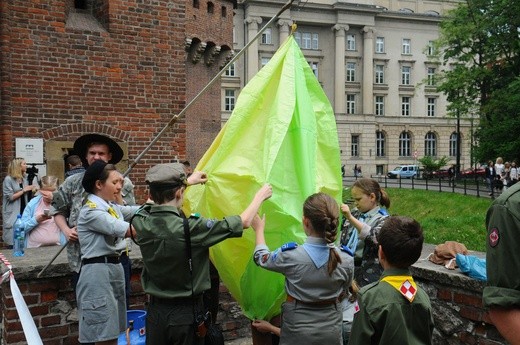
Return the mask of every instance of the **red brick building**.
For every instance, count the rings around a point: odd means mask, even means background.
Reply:
[[[224,0],[195,0],[186,2],[169,0],[143,1],[131,0],[1,0],[0,5],[0,106],[1,122],[0,169],[2,180],[7,172],[7,164],[15,155],[15,138],[42,138],[47,174],[63,177],[65,157],[72,153],[72,143],[80,135],[92,132],[105,134],[120,142],[126,155],[120,166],[122,172],[139,155],[163,127],[216,75],[232,54],[233,1]],[[136,193],[140,202],[145,198],[144,173],[151,165],[176,159],[188,159],[195,165],[220,129],[220,86],[216,82],[173,127],[168,130],[135,167],[129,176],[137,185]]]

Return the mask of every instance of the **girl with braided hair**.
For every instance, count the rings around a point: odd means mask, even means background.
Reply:
[[[351,284],[353,277],[353,258],[335,245],[339,223],[339,204],[330,196],[323,193],[317,193],[308,197],[303,206],[303,216],[302,223],[307,237],[305,243],[299,246],[293,242],[284,245],[271,253],[265,242],[264,230],[265,224],[265,217],[256,216],[252,225],[256,233],[256,246],[254,254],[254,260],[256,264],[266,269],[284,274],[287,299],[282,306],[282,324],[279,344],[334,344],[338,345],[342,344],[342,310],[339,299]]]

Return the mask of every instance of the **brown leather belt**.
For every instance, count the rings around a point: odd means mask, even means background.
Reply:
[[[297,302],[305,305],[318,306],[326,306],[335,304],[339,302],[338,299],[324,300],[308,302],[305,302],[297,299],[290,295],[287,295],[287,297],[286,301],[289,302]]]

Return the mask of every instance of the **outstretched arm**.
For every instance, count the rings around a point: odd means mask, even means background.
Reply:
[[[265,200],[269,199],[272,195],[272,188],[270,184],[265,184],[258,190],[249,206],[242,212],[240,216],[242,220],[243,227],[244,229],[249,228],[252,224],[253,219],[258,212],[261,205]]]

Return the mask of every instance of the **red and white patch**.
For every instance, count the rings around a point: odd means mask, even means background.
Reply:
[[[146,333],[146,332],[145,328],[140,328],[139,331],[140,336],[144,336]]]
[[[405,297],[410,301],[412,301],[417,291],[415,287],[410,283],[411,282],[407,280],[401,285],[400,290],[401,294]]]
[[[358,303],[356,300],[354,307],[354,314],[358,312],[359,312],[360,308]]]
[[[263,256],[262,254],[261,261],[262,263],[266,263],[268,260],[270,255],[268,254],[264,254]]]
[[[498,229],[497,228],[493,228],[489,235],[489,244],[492,248],[493,247],[497,246],[498,243],[500,238]]]

